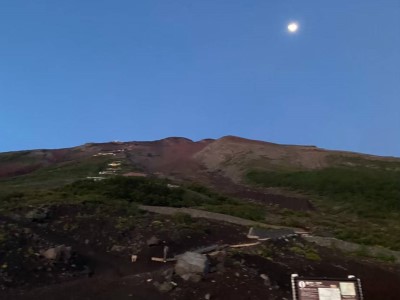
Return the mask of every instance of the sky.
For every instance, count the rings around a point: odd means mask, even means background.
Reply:
[[[315,145],[324,148],[400,157],[400,0],[282,0],[276,1],[254,0],[149,0],[143,1],[121,0],[17,0],[0,0],[0,152],[27,149],[71,147],[89,142],[147,140],[154,140],[172,136],[181,136],[196,140],[232,135],[285,144]],[[286,26],[292,21],[299,23],[299,31],[289,34]]]

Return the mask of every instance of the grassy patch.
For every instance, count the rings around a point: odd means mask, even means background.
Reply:
[[[289,248],[290,251],[296,254],[304,257],[309,260],[316,261],[320,261],[321,259],[317,251],[311,247],[307,245],[308,246],[301,245],[300,243]]]

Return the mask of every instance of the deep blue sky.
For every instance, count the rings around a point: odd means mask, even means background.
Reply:
[[[310,0],[305,1],[225,0],[149,0],[143,1],[121,0],[64,0],[0,0],[0,151],[39,148],[57,148],[110,140],[152,140],[172,136],[184,136],[195,140],[234,135],[280,143],[311,144],[326,148],[347,150],[384,155],[400,156],[400,0],[336,0],[332,1]],[[289,35],[285,27],[292,19],[300,23],[300,31]]]

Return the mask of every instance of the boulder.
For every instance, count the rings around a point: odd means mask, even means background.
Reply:
[[[209,261],[207,256],[198,253],[192,252],[186,252],[178,257],[177,258],[177,262],[175,266],[175,273],[179,275],[186,280],[191,280],[190,275],[192,274],[199,275],[203,275],[207,273],[209,269]],[[198,276],[195,276],[197,281]]]

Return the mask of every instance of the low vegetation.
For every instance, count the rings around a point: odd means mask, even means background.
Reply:
[[[297,190],[314,193],[324,197],[333,204],[339,204],[344,205],[343,209],[347,207],[354,209],[359,216],[386,217],[386,214],[395,211],[400,211],[400,171],[395,171],[379,170],[368,168],[328,168],[320,170],[285,173],[263,172],[250,172],[247,177],[252,181],[259,184],[270,187],[286,187]]]
[[[251,182],[266,187],[278,187],[284,190],[289,190],[299,192],[307,196],[313,203],[316,208],[315,212],[304,213],[270,208],[269,216],[277,222],[289,226],[311,227],[320,235],[332,235],[338,238],[368,245],[380,245],[395,250],[400,250],[400,226],[399,222],[400,216],[400,171],[395,169],[361,166],[356,167],[339,167],[308,171],[286,172],[274,172],[254,171],[247,173],[247,179]]]
[[[164,179],[116,176],[102,181],[82,180],[56,188],[48,189],[23,190],[0,194],[0,210],[13,210],[25,207],[29,205],[35,205],[75,203],[81,203],[87,206],[94,206],[99,214],[111,215],[119,210],[129,211],[129,215],[137,215],[138,211],[137,204],[176,207],[193,207],[223,213],[254,220],[264,220],[264,209],[258,205],[245,203],[239,200],[224,196],[210,190],[203,186],[192,184],[185,186],[168,186],[169,181]],[[133,221],[129,219],[119,221],[118,227],[129,226]]]

